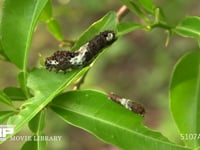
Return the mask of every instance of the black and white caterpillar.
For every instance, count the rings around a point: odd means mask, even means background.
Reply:
[[[82,46],[76,51],[57,51],[51,56],[46,58],[45,62],[46,70],[47,68],[50,72],[53,68],[57,73],[60,69],[61,70],[65,72],[69,69],[83,68],[91,63],[103,49],[111,45],[117,38],[114,31],[109,30],[105,30],[107,31],[102,32],[91,40]]]
[[[108,98],[113,101],[121,105],[127,109],[137,114],[144,116],[145,112],[145,108],[140,104],[133,101],[129,99],[123,98],[111,92],[112,93],[108,93]]]

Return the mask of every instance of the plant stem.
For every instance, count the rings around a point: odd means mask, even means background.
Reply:
[[[89,71],[89,68],[85,73],[78,81],[74,86],[73,89],[75,90],[79,90],[81,85],[83,84],[87,75]]]
[[[173,27],[170,26],[164,23],[158,22],[160,23],[153,24],[150,26],[152,30],[153,29],[157,27],[158,27],[169,30],[170,32]]]
[[[123,5],[118,9],[117,14],[117,18],[119,23],[123,18],[125,16],[129,13],[129,9],[124,5]]]

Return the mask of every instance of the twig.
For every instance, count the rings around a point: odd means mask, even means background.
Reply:
[[[87,75],[89,71],[89,69],[88,69],[83,76],[79,79],[77,83],[74,84],[73,90],[79,90],[81,85],[83,84]]]
[[[129,12],[129,9],[124,5],[122,6],[121,6],[117,12],[117,17],[119,23],[125,15],[126,16]]]
[[[74,44],[75,42],[71,40],[62,40],[59,44],[59,48],[67,47],[71,48]]]

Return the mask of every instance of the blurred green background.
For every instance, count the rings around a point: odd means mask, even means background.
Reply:
[[[168,92],[171,73],[176,62],[186,51],[198,49],[197,41],[190,39],[185,39],[174,35],[170,40],[168,47],[165,47],[166,34],[164,30],[160,29],[156,29],[150,32],[138,30],[130,33],[122,37],[100,57],[89,72],[84,84],[80,87],[83,89],[94,89],[106,92],[112,91],[124,97],[137,101],[145,106],[146,110],[146,114],[144,118],[144,124],[151,128],[158,130],[170,139],[179,142],[178,137],[179,135],[170,113],[169,106]],[[71,40],[76,40],[81,34],[85,30],[94,22],[111,10],[117,11],[122,5],[120,1],[112,0],[76,0],[72,1],[68,0],[52,0],[53,6],[54,17],[60,22],[63,33],[66,39]],[[93,136],[82,130],[68,125],[54,115],[51,111],[47,110],[48,112],[46,126],[46,135],[62,135],[62,141],[56,142],[48,143],[48,150],[60,149],[75,150],[117,150],[117,148],[104,143],[97,139]],[[35,33],[32,44],[29,60],[29,65],[30,69],[37,67],[44,67],[40,65],[40,60],[51,54],[58,49],[59,42],[48,32],[44,23],[40,23]],[[154,3],[161,8],[170,24],[175,25],[188,15],[200,16],[200,2],[197,0],[190,1],[178,0],[171,1],[165,0],[158,0]],[[19,70],[13,65],[6,62],[0,61],[0,88],[17,85],[17,79],[16,75]],[[12,142],[9,141],[0,146],[0,148],[9,149],[19,147],[24,141]],[[129,13],[123,20],[137,21],[138,19],[133,13]],[[18,135],[32,135],[26,126]],[[3,1],[0,1],[0,8],[2,9]],[[5,106],[1,104],[0,109]],[[43,56],[40,59],[39,55]]]

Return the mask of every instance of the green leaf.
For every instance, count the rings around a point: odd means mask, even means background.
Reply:
[[[42,14],[41,12],[40,20],[45,22],[47,25],[47,27],[49,31],[56,39],[61,41],[62,39],[63,41],[63,36],[59,22],[56,20],[55,19],[53,16],[52,4],[50,0],[49,0],[44,9],[43,10]]]
[[[14,125],[15,127],[14,133],[13,136],[15,134],[26,124],[40,111],[57,95],[67,86],[71,83],[76,80],[87,71],[88,67],[85,68],[80,70],[80,69],[70,71],[65,74],[64,73],[60,73],[50,72],[44,69],[35,69],[31,72],[30,73],[28,77],[28,87],[31,89],[34,96],[26,101],[20,106],[20,110],[19,113],[9,118],[7,124]],[[11,136],[13,135],[9,135],[8,138]],[[4,141],[0,141],[0,143],[2,142]]]
[[[140,0],[138,1],[143,8],[148,12],[152,14],[154,13],[154,6],[152,0]]]
[[[1,32],[2,44],[4,52],[11,62],[12,62],[21,69],[22,69],[22,77],[24,82],[23,85],[26,85],[27,77],[27,64],[29,51],[32,39],[32,38],[39,16],[41,13],[47,2],[47,0],[38,1],[34,0],[26,0],[28,1],[20,0],[15,1],[11,0],[5,0],[4,2],[2,20],[0,30],[1,28],[0,34]],[[24,86],[24,91],[27,97],[29,95],[27,90]]]
[[[43,131],[45,126],[45,110],[43,110],[39,112],[29,123],[29,127],[31,130],[31,131],[35,133],[33,137],[32,135],[32,141],[28,141],[23,145],[22,149],[25,150],[33,149],[36,150],[45,150],[46,148],[46,141],[44,140],[34,140],[40,137],[44,137]]]
[[[26,85],[27,85],[27,72],[20,72],[18,75],[18,81],[20,86],[26,97],[29,97],[29,92]]]
[[[1,38],[0,39],[0,54],[3,54],[3,50]],[[1,32],[0,34],[1,36]]]
[[[172,113],[179,130],[182,134],[199,133],[200,133],[200,119],[199,121],[200,115],[200,52],[198,51],[194,51],[188,53],[181,58],[176,65],[174,69],[171,81],[170,90],[170,95],[171,103],[170,101],[171,109]],[[191,140],[184,140],[187,145],[195,147],[200,145],[200,143],[199,139],[195,139]]]
[[[24,93],[21,88],[15,87],[7,87],[2,91],[12,100],[22,101],[27,99]]]
[[[21,69],[26,70],[27,66],[28,54],[31,43],[32,37],[40,14],[47,2],[47,0],[38,1],[34,0],[26,0],[28,1],[20,0],[15,1],[11,0],[7,0],[5,1],[4,2],[2,20],[1,24],[2,44],[4,50],[9,59]]]
[[[130,10],[134,12],[139,16],[143,18],[144,16],[145,18],[144,13],[145,15],[144,11],[148,12],[146,13],[154,14],[155,6],[153,4],[152,0],[136,0],[138,1],[130,0],[120,0],[121,2],[127,6]]]
[[[4,58],[8,59],[4,52],[1,39],[0,37],[0,54],[3,56],[0,56],[0,60],[2,59],[6,59]],[[1,32],[0,35],[1,37]]]
[[[16,113],[17,112],[11,111],[0,111],[0,124],[3,124],[4,121],[8,119],[8,118]]]
[[[41,13],[39,20],[40,18],[40,21],[46,21],[52,18],[53,15],[52,4],[51,0],[48,0],[48,1],[45,6],[42,12]]]
[[[174,32],[182,36],[187,37],[191,37],[197,39],[199,43],[199,47],[200,45],[200,17],[196,16],[188,16],[190,17],[186,17],[174,30]]]
[[[108,99],[107,95],[96,91],[86,90],[84,91],[73,91],[62,94],[55,98],[50,104],[50,108],[60,117],[65,121],[73,125],[83,129],[91,133],[105,141],[105,142],[113,144],[125,150],[159,150],[165,149],[176,150],[190,150],[172,143],[159,133],[151,130],[144,126],[142,122],[143,121],[143,117],[136,114]]]
[[[26,143],[22,146],[21,150],[46,150],[46,141],[42,140],[35,140],[33,139],[38,137],[35,135],[31,137],[32,140],[25,142]],[[45,135],[40,135],[43,136]]]
[[[54,19],[50,19],[47,23],[47,27],[49,31],[56,39],[61,41],[62,40],[64,39],[63,36],[60,25],[58,21]]]
[[[128,8],[133,12],[137,14],[135,15],[139,15],[138,16],[146,21],[149,19],[144,15],[144,14],[141,8],[142,7],[138,5],[137,2],[138,1],[126,0],[120,0],[123,4],[127,6],[127,8]]]
[[[45,126],[45,110],[43,110],[39,112],[29,123],[29,128],[30,128],[32,132],[36,133],[37,135],[41,135],[40,134],[43,130]]]
[[[131,0],[120,0],[123,4],[127,6],[132,12],[136,12],[136,14],[140,14],[143,15],[143,14],[139,8],[138,9],[138,5],[137,7]]]
[[[118,35],[120,36],[128,33],[133,31],[137,29],[141,29],[145,27],[143,25],[132,22],[121,22],[123,23],[119,23],[117,26],[118,30]]]
[[[11,99],[2,91],[0,91],[0,102],[1,102],[8,105],[13,106]]]
[[[98,35],[101,32],[106,30],[110,30],[117,31],[117,21],[116,12],[110,11],[112,12],[107,13],[104,17],[99,20],[95,22],[81,35],[79,39],[75,44],[72,49],[75,50],[76,50],[84,44],[86,43],[94,37],[94,35]]]

